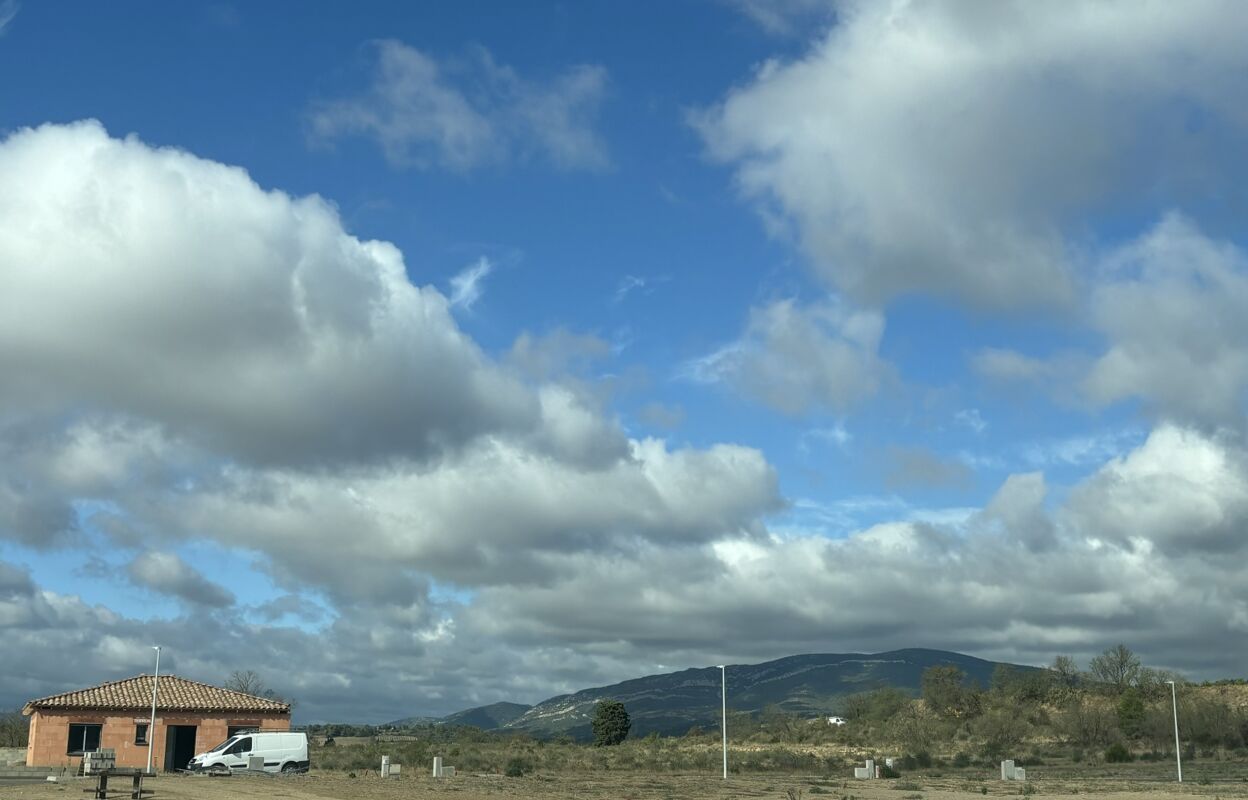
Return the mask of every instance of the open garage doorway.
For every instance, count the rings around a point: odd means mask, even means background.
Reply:
[[[186,768],[189,762],[196,753],[195,749],[197,726],[191,725],[169,725],[166,730],[164,769],[168,772]]]

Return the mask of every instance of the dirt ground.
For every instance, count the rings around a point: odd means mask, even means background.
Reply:
[[[547,775],[537,774],[515,779],[494,775],[465,775],[442,779],[411,775],[383,780],[375,774],[352,778],[344,774],[327,772],[301,776],[208,778],[202,777],[161,777],[145,782],[145,789],[153,789],[156,800],[232,800],[236,798],[285,798],[289,800],[406,800],[410,798],[437,798],[447,800],[575,798],[579,800],[726,800],[740,798],[774,798],[778,800],[844,800],[949,800],[987,797],[1023,796],[1023,784],[960,777],[862,781],[813,777],[772,775],[733,776],[727,781],[707,775],[647,774],[638,772]],[[1085,800],[1090,796],[1105,800],[1162,800],[1166,798],[1248,798],[1248,783],[1240,780],[1202,784],[1142,783],[1100,778],[1083,781],[1059,780],[1029,782],[1031,796]],[[0,787],[0,800],[12,798],[83,798],[89,783],[83,778],[64,783]]]

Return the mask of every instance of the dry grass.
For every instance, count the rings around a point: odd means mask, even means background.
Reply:
[[[232,800],[236,798],[285,798],[289,800],[406,800],[412,796],[456,800],[576,798],[580,800],[721,800],[770,797],[776,800],[897,800],[920,797],[930,800],[948,800],[1023,795],[1024,785],[993,780],[985,770],[950,771],[938,776],[913,774],[891,781],[856,781],[836,775],[767,774],[736,776],[724,782],[717,775],[681,773],[649,774],[639,770],[605,771],[536,772],[522,778],[507,778],[497,774],[466,774],[436,781],[409,763],[409,773],[399,778],[382,779],[373,771],[353,778],[343,772],[314,772],[307,776],[206,778],[202,777],[163,777],[149,781],[145,786],[156,791],[155,800]],[[1200,777],[1209,783],[1166,783],[1167,773],[1154,765],[1128,767],[1111,774],[1099,768],[1083,771],[1034,768],[1030,796],[1055,799],[1158,800],[1189,797],[1228,800],[1248,797],[1248,764],[1209,764]],[[0,798],[80,798],[87,783],[81,779],[67,784],[0,787]]]

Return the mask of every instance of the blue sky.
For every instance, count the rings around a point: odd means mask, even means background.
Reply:
[[[80,4],[0,3],[0,185],[0,367],[14,378],[0,405],[0,631],[29,645],[1,656],[4,706],[84,680],[52,666],[72,646],[100,680],[137,673],[157,640],[180,672],[209,682],[251,668],[299,699],[306,719],[388,719],[507,699],[525,702],[658,669],[809,653],[933,646],[1036,665],[1126,642],[1152,663],[1203,678],[1229,675],[1228,644],[1248,630],[1244,574],[1225,558],[1243,550],[1248,501],[1243,398],[1248,379],[1244,213],[1243,31],[1223,3],[999,4],[715,0],[657,3]],[[1159,596],[1178,606],[1169,621],[1156,615]],[[397,709],[382,678],[406,689]]]

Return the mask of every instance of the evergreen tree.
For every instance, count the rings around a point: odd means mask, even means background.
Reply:
[[[631,725],[631,719],[623,703],[615,700],[603,700],[597,703],[595,718],[592,723],[592,728],[595,746],[608,746],[620,744],[627,738]]]

